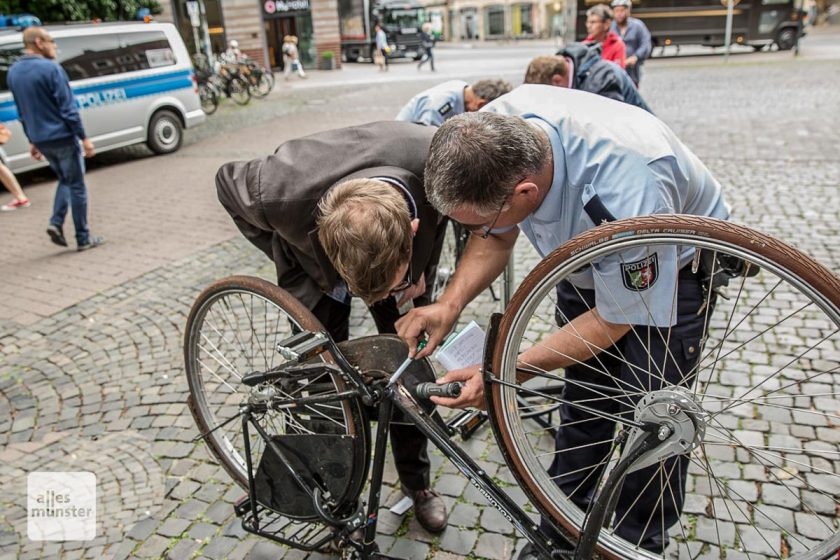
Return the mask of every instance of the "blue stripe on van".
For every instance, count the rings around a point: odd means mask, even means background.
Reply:
[[[175,72],[107,82],[75,88],[71,89],[76,99],[76,106],[81,110],[166,92],[193,87],[192,76],[192,70],[182,70]],[[13,121],[19,118],[14,99],[0,103],[0,121],[5,122]]]

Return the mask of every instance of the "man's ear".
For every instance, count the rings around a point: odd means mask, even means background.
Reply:
[[[540,188],[531,178],[526,178],[515,186],[512,197],[521,197],[530,203],[539,200]]]
[[[476,104],[477,106],[477,110],[479,110],[488,103],[486,99],[480,98],[479,97]]]
[[[411,220],[411,224],[412,236],[416,235],[417,232],[419,228],[419,224],[420,222],[418,218],[414,218],[416,219]]]
[[[567,87],[567,78],[558,74],[553,74],[551,77],[551,85],[557,87]]]

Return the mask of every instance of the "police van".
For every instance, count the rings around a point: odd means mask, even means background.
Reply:
[[[145,142],[154,153],[164,154],[176,151],[182,143],[184,129],[200,124],[205,119],[197,92],[197,84],[188,52],[175,27],[171,23],[132,23],[88,24],[44,27],[55,40],[58,52],[56,59],[67,73],[86,132],[98,152]],[[0,147],[0,157],[12,171],[21,172],[47,165],[46,161],[31,159],[28,141],[20,123],[15,103],[7,83],[8,69],[23,53],[22,33],[18,30],[0,31],[0,120],[12,131],[12,139]]]

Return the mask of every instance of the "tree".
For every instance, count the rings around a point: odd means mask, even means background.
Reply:
[[[97,19],[104,21],[135,20],[138,12],[141,8],[148,8],[153,15],[161,13],[161,6],[157,0],[0,0],[0,13],[6,14],[23,13],[29,13],[38,17],[43,23],[74,21],[89,21]]]

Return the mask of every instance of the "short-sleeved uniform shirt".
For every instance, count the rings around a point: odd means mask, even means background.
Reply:
[[[400,111],[395,120],[419,123],[431,126],[440,126],[445,120],[465,112],[464,95],[464,89],[468,86],[467,82],[460,80],[451,80],[424,91],[413,97]]]
[[[596,195],[616,219],[664,213],[677,213],[728,219],[729,211],[720,185],[697,157],[656,117],[636,107],[576,90],[538,85],[525,85],[485,106],[483,110],[522,117],[547,134],[552,146],[554,169],[553,183],[541,205],[518,226],[543,257],[576,235],[596,226],[583,206]],[[691,262],[693,254],[690,249],[677,256],[675,247],[641,247],[597,262],[569,280],[579,288],[595,290],[596,307],[606,320],[618,324],[652,325],[662,327],[674,325],[676,306],[672,305],[679,269]]]

